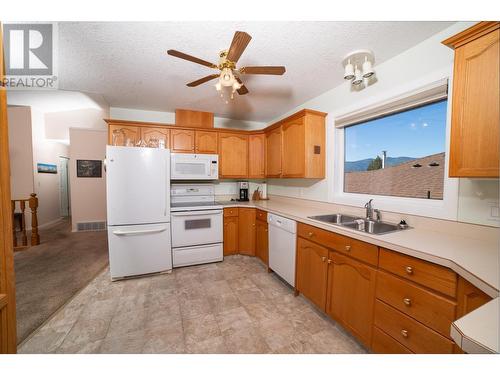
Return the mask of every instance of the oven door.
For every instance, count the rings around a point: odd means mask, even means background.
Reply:
[[[221,243],[223,240],[223,210],[205,210],[203,211],[191,211],[171,212],[172,243],[172,247],[179,247]]]
[[[218,155],[202,154],[179,154],[173,153],[171,157],[171,180],[212,180],[218,178]]]

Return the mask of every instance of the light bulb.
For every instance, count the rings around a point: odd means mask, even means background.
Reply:
[[[356,65],[355,70],[355,76],[353,81],[352,82],[353,85],[360,85],[363,81],[363,77],[360,70],[359,70]]]
[[[349,59],[348,62],[345,67],[344,79],[347,80],[352,80],[354,77],[354,68]]]
[[[371,60],[370,62],[366,56],[365,55],[365,60],[362,66],[363,73],[363,77],[365,78],[369,78],[370,77],[374,74],[374,69],[373,71]]]
[[[215,85],[215,87],[217,91],[221,91],[222,87],[222,86],[219,80]]]

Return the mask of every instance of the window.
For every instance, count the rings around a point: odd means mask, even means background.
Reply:
[[[443,200],[446,137],[447,99],[439,101],[348,126],[344,127],[344,193],[350,193],[427,199],[438,200]]]

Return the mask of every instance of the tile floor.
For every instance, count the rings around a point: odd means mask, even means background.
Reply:
[[[19,353],[366,353],[365,349],[354,339],[302,297],[294,297],[292,289],[273,274],[269,274],[263,264],[255,258],[240,256],[230,256],[220,263],[176,269],[172,273],[111,283],[108,270],[104,271],[34,334],[19,347]]]

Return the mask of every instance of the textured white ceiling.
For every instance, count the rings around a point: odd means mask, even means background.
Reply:
[[[110,106],[161,111],[172,111],[176,108],[190,108],[214,112],[218,116],[244,120],[268,121],[290,110],[296,106],[342,83],[343,70],[341,63],[342,57],[354,49],[367,48],[373,50],[378,64],[400,53],[449,26],[452,22],[215,22],[115,23],[65,22],[59,24],[59,88],[102,94]],[[195,88],[186,87],[186,83],[215,72],[209,68],[168,56],[166,50],[175,49],[215,63],[220,50],[229,48],[235,30],[247,31],[253,38],[238,63],[238,67],[249,65],[285,65],[288,71],[282,76],[244,76],[243,80],[251,93],[226,104],[219,98],[213,86],[214,81]]]

